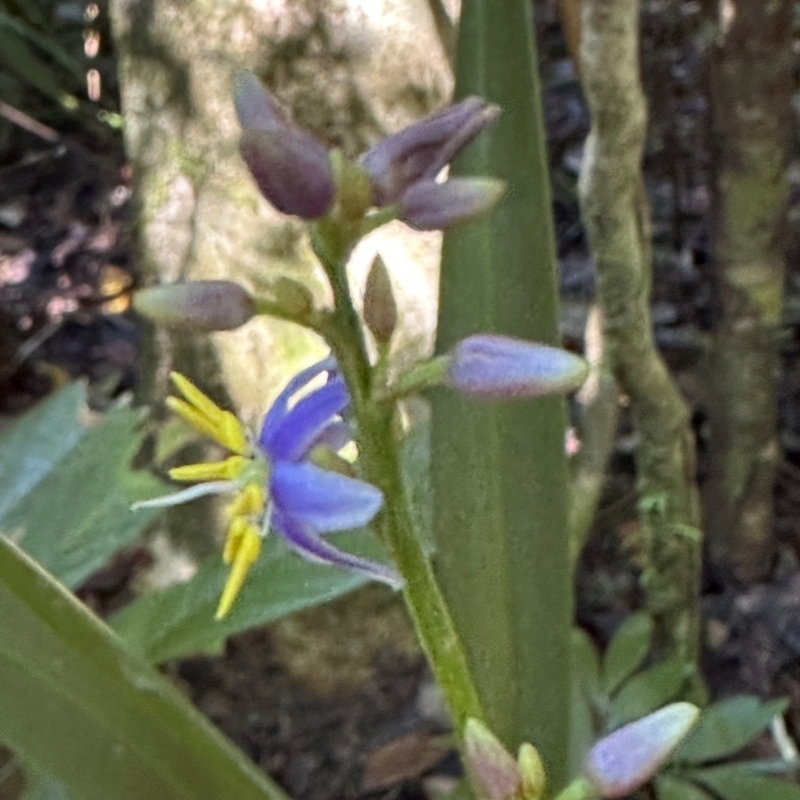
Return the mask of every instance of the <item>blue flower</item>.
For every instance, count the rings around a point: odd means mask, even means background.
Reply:
[[[217,619],[227,615],[261,549],[261,542],[271,529],[303,558],[356,570],[398,589],[403,579],[391,568],[339,550],[324,540],[323,534],[367,525],[383,505],[383,494],[371,484],[314,463],[324,457],[336,466],[346,464],[334,455],[353,438],[342,416],[349,403],[349,393],[331,358],[300,372],[283,390],[265,416],[257,441],[253,441],[240,421],[232,413],[222,410],[181,374],[173,373],[172,380],[184,398],[169,397],[168,406],[199,430],[227,448],[233,454],[221,461],[184,466],[169,470],[173,480],[200,482],[175,494],[137,504],[136,508],[172,506],[208,494],[232,493],[234,497],[227,510],[229,522],[223,558],[232,567],[217,610]],[[327,372],[327,383],[292,402],[314,378]]]

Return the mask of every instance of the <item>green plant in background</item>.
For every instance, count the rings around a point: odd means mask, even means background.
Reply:
[[[618,629],[601,659],[595,647],[583,631],[575,628],[573,635],[574,676],[572,702],[572,770],[576,770],[594,739],[653,712],[683,696],[692,677],[682,660],[676,657],[653,665],[648,658],[653,651],[654,623],[648,615],[640,612],[631,615]],[[667,766],[655,781],[656,796],[661,800],[684,798],[699,800],[715,796],[726,800],[799,798],[800,790],[796,785],[775,775],[792,770],[794,764],[781,760],[727,761],[758,737],[789,706],[786,700],[761,701],[758,697],[743,695],[729,698],[709,705],[695,728],[673,753]]]
[[[30,85],[65,108],[76,109],[79,102],[74,95],[84,83],[86,69],[65,49],[56,36],[49,31],[35,5],[26,3],[15,4],[5,3],[0,5],[0,62],[24,83]]]

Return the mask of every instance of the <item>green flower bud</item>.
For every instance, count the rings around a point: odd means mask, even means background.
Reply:
[[[541,800],[544,796],[546,785],[546,771],[539,751],[532,744],[525,742],[519,748],[517,761],[522,781],[522,797],[526,800]]]
[[[368,276],[364,298],[364,317],[367,327],[373,335],[378,344],[388,344],[396,327],[397,321],[397,308],[388,271],[383,260],[379,254],[374,259]]]

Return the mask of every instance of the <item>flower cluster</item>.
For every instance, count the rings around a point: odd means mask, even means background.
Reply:
[[[357,162],[337,171],[325,146],[308,132],[295,125],[251,72],[240,72],[234,79],[235,105],[243,130],[240,142],[240,152],[263,195],[280,211],[310,220],[318,219],[333,211],[337,198],[365,191],[367,196],[354,205],[359,208],[393,209],[395,215],[413,227],[423,230],[443,229],[485,214],[500,200],[506,185],[495,178],[455,178],[442,182],[437,180],[441,172],[462,149],[498,118],[499,108],[478,97],[470,97],[399,132],[380,141],[360,157]]]
[[[349,428],[341,416],[349,402],[349,393],[331,358],[300,372],[283,390],[265,416],[258,437],[254,440],[234,414],[220,408],[184,376],[174,372],[171,377],[182,397],[169,397],[166,404],[194,427],[227,449],[231,455],[218,462],[194,464],[171,469],[168,475],[175,480],[197,482],[193,486],[170,495],[136,504],[138,508],[174,506],[208,494],[232,494],[232,502],[227,506],[228,525],[223,558],[232,567],[217,610],[217,619],[227,616],[260,552],[262,539],[272,530],[299,554],[307,559],[353,569],[396,588],[402,585],[402,578],[391,568],[339,550],[324,540],[323,534],[360,527],[369,523],[382,506],[383,496],[377,488],[354,477],[317,466],[313,461],[319,452],[335,453],[352,440]],[[325,373],[328,379],[322,386],[298,397],[312,380]]]

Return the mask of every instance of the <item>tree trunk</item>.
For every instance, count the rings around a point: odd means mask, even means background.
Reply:
[[[787,195],[786,169],[790,130],[790,105],[793,91],[792,6],[790,0],[742,0],[712,3],[718,35],[709,64],[711,108],[710,132],[713,197],[713,256],[720,312],[712,355],[713,393],[710,403],[712,469],[706,496],[706,523],[712,559],[737,580],[752,581],[766,576],[775,550],[772,533],[773,483],[780,452],[776,429],[778,361],[776,335],[782,312],[784,283],[784,237]]]
[[[584,0],[580,49],[582,82],[592,120],[579,182],[581,208],[598,274],[598,297],[603,313],[607,361],[623,392],[630,398],[632,417],[639,440],[636,457],[642,536],[643,585],[648,609],[656,620],[661,656],[676,655],[692,663],[697,657],[699,626],[699,578],[700,556],[699,505],[695,480],[695,451],[688,410],[655,346],[649,307],[651,274],[650,212],[644,186],[641,163],[646,131],[646,107],[639,75],[639,0]]]

